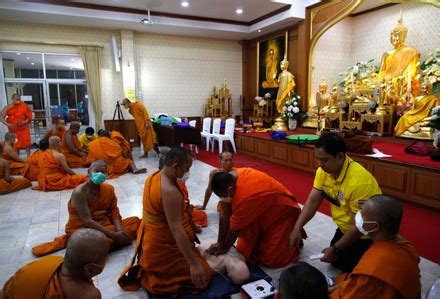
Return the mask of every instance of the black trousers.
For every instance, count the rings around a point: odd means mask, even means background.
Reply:
[[[332,265],[337,268],[341,269],[345,273],[350,273],[354,268],[373,242],[371,239],[359,239],[358,241],[337,253],[337,259]],[[330,243],[332,245],[342,238],[344,235],[339,228],[336,231],[334,236]]]

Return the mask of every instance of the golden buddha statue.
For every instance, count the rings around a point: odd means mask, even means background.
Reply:
[[[405,84],[409,86],[408,90],[411,90],[413,94],[417,94],[418,90],[418,75],[420,71],[419,66],[420,53],[414,48],[407,46],[404,44],[408,31],[407,27],[403,23],[403,17],[401,12],[397,23],[391,31],[390,41],[394,48],[393,50],[385,52],[381,61],[381,68],[379,73],[377,76],[377,81],[379,85],[384,80],[387,82],[392,81],[396,91],[398,91],[398,83],[397,81],[399,77],[403,78]]]
[[[293,74],[288,71],[289,62],[287,60],[286,55],[281,63],[281,67],[282,71],[279,76],[278,81],[279,88],[278,91],[276,100],[277,110],[280,113],[282,113],[284,104],[286,100],[292,97],[294,91],[295,83]]]
[[[424,139],[432,139],[431,129],[429,126],[430,116],[430,112],[432,108],[440,104],[436,96],[432,95],[431,96],[432,86],[427,76],[421,85],[421,95],[414,99],[412,109],[402,115],[394,129],[395,136],[404,137],[408,137]]]
[[[329,113],[335,113],[339,112],[338,103],[338,93],[339,95],[337,83],[338,82],[334,81],[332,90],[331,95],[331,99],[329,103],[329,107],[328,109]]]
[[[328,89],[328,85],[325,79],[323,77],[322,80],[320,84],[319,85],[319,90],[316,94],[316,98],[315,99],[316,103],[307,113],[308,117],[311,118],[317,118],[318,116],[318,112],[319,110],[319,115],[323,116],[325,113],[329,112],[329,105],[332,99],[330,95],[327,91]]]
[[[274,88],[278,87],[277,77],[278,71],[277,66],[278,68],[278,55],[276,55],[275,50],[272,48],[267,51],[267,52],[265,60],[266,66],[266,80],[262,82],[262,87],[267,89],[268,88]]]

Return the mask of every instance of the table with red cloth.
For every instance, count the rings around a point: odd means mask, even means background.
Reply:
[[[186,144],[193,144],[201,147],[202,143],[201,138],[201,133],[199,128],[189,127],[166,126],[162,125],[154,124],[153,126],[156,133],[159,145],[166,146],[173,148],[181,144],[181,143]]]

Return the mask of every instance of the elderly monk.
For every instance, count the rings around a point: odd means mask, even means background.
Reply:
[[[72,299],[79,298],[96,299],[101,298],[101,292],[94,286],[92,278],[102,272],[105,266],[109,247],[106,240],[105,234],[93,229],[78,229],[71,237],[67,245],[66,253],[64,258],[59,256],[49,256],[34,261],[26,265],[20,269],[8,280],[3,288],[3,296],[10,299],[37,298],[48,299],[57,298]]]
[[[38,185],[32,189],[44,191],[53,191],[69,189],[73,188],[86,181],[88,177],[76,174],[67,164],[66,158],[60,151],[60,139],[56,136],[49,137],[49,143],[50,149],[45,151],[39,161],[40,174],[37,176]]]
[[[39,143],[39,149],[38,149],[29,156],[27,160],[27,164],[28,164],[24,173],[23,176],[24,177],[32,181],[37,181],[38,176],[40,172],[39,163],[40,159],[49,146],[49,142],[48,139],[41,139]]]
[[[241,253],[249,264],[257,263],[267,267],[279,268],[295,262],[299,257],[299,249],[289,250],[289,235],[295,224],[301,210],[293,195],[281,184],[269,175],[251,168],[238,168],[235,177],[232,173],[221,172],[214,175],[211,184],[212,191],[220,198],[218,209],[220,214],[218,242],[210,247],[208,252],[215,255],[227,253],[238,238],[237,251]]]
[[[129,110],[129,112],[134,118],[137,129],[143,145],[144,155],[140,156],[143,158],[148,157],[148,153],[153,147],[158,156],[160,154],[157,137],[155,132],[147,110],[145,106],[140,102],[132,102],[126,98],[122,100],[122,104],[124,108]]]
[[[106,235],[108,243],[112,249],[119,248],[130,244],[136,237],[137,230],[140,224],[140,218],[133,216],[122,220],[117,203],[117,199],[113,186],[105,183],[107,175],[107,164],[103,160],[99,160],[92,163],[88,171],[88,181],[75,188],[68,203],[68,208],[69,218],[65,228],[66,234],[56,238],[51,242],[46,243],[36,246],[32,250],[33,254],[37,256],[45,255],[65,248],[67,241],[74,231],[84,227],[98,230],[102,232]]]
[[[196,235],[190,221],[191,215],[185,208],[186,204],[182,192],[178,186],[178,179],[183,177],[189,170],[192,164],[192,159],[188,152],[179,146],[167,153],[164,167],[158,171],[149,176],[145,184],[143,198],[143,217],[136,244],[135,257],[139,255],[139,265],[133,266],[135,259],[133,257],[132,264],[124,272],[119,281],[120,285],[126,290],[135,290],[141,286],[154,294],[165,294],[175,296],[184,292],[195,293],[206,287],[210,279],[212,271],[210,267],[195,247]],[[130,277],[123,276],[127,272],[132,273],[139,269],[134,281],[129,281]]]
[[[195,206],[195,209],[205,210],[212,194],[211,183],[213,175],[219,172],[227,172],[236,175],[236,169],[233,165],[233,155],[231,152],[227,151],[223,151],[220,155],[219,157],[221,166],[223,166],[220,168],[211,170],[209,174],[209,178],[208,185],[205,191],[204,201],[202,206]]]
[[[77,136],[81,125],[77,122],[71,122],[69,129],[64,135],[62,139],[61,147],[61,151],[66,158],[69,167],[73,168],[77,168],[84,167],[84,163],[87,156],[87,152],[82,149],[80,142]]]
[[[58,120],[55,126],[54,126],[49,130],[48,130],[43,138],[44,139],[48,140],[51,136],[57,136],[62,140],[66,132],[65,123],[64,119],[58,119]]]
[[[116,131],[111,131],[110,135],[112,140],[116,142],[120,145],[122,151],[122,155],[125,159],[126,158],[133,160],[132,153],[132,151],[130,143],[124,138],[120,132]]]
[[[17,153],[14,149],[15,143],[17,142],[16,139],[16,135],[12,133],[6,133],[5,136],[5,140],[3,144],[3,158],[9,161],[9,166],[10,174],[13,175],[22,175],[25,171],[27,167],[27,162],[26,164],[25,160],[21,159]]]
[[[31,185],[31,181],[25,178],[14,178],[10,177],[9,172],[9,161],[2,158],[3,146],[0,142],[0,194],[5,194],[13,192],[30,187]]]
[[[26,103],[22,102],[20,96],[17,94],[12,94],[12,103],[4,108],[0,113],[0,121],[4,123],[8,128],[10,132],[16,134],[18,141],[14,145],[14,149],[19,153],[20,149],[25,149],[27,156],[31,155],[30,154],[30,150],[31,140],[29,124],[32,120],[32,111]]]
[[[186,208],[191,210],[191,214],[192,218],[190,221],[194,222],[195,227],[195,231],[198,233],[202,232],[201,226],[202,227],[206,227],[208,224],[207,214],[205,211],[197,210],[194,207],[190,202],[189,197],[189,192],[186,186],[186,182],[189,177],[189,171],[188,174],[183,177],[180,179],[178,179],[178,184],[184,198],[186,204]],[[166,159],[166,155],[164,155],[160,157],[159,162],[159,170],[160,170],[164,167]]]
[[[103,160],[107,162],[108,166],[108,172],[109,178],[116,178],[120,175],[122,175],[130,171],[135,174],[144,173],[147,171],[146,168],[142,168],[138,169],[135,164],[131,159],[123,157],[121,148],[119,144],[114,141],[110,139],[110,135],[109,131],[105,130],[99,130],[99,138],[89,144],[89,152],[85,163],[89,164],[97,160]]]
[[[409,298],[420,298],[421,290],[420,273],[418,265],[420,260],[415,248],[412,243],[404,239],[398,234],[402,217],[402,204],[395,199],[385,196],[374,196],[365,203],[363,209],[356,214],[356,226],[362,234],[369,235],[374,242],[365,253],[351,273],[345,273],[337,277],[336,286],[332,293],[330,298]]]

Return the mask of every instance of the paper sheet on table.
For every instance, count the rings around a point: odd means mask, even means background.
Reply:
[[[373,148],[373,150],[374,154],[366,155],[367,156],[373,157],[376,158],[382,158],[391,157],[391,155],[385,154],[376,148]]]

